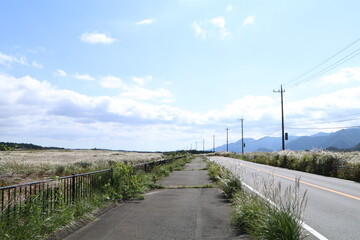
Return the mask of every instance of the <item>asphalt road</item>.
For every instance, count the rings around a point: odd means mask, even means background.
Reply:
[[[66,238],[68,240],[101,240],[120,239],[125,240],[148,239],[160,240],[181,239],[187,240],[196,239],[249,239],[244,235],[238,235],[230,225],[230,214],[231,208],[230,204],[216,188],[197,188],[205,184],[211,184],[208,178],[207,171],[201,170],[206,166],[202,159],[197,158],[192,163],[187,165],[186,171],[175,171],[171,175],[159,182],[169,188],[155,191],[147,194],[145,200],[139,201],[130,201],[100,217],[97,221],[91,223],[73,233]]]
[[[287,186],[294,185],[294,179],[300,177],[300,188],[303,193],[307,189],[307,196],[308,200],[304,216],[304,222],[323,236],[323,239],[336,239],[334,240],[344,239],[348,240],[352,239],[356,240],[360,239],[360,183],[334,178],[328,177],[275,167],[229,158],[221,157],[211,157],[210,159],[217,162],[233,171],[239,172],[242,179],[247,185],[257,188],[259,182],[272,180],[281,183],[283,189]]]

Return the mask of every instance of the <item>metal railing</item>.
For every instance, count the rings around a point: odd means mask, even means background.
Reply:
[[[6,219],[11,217],[29,213],[31,211],[31,207],[36,206],[41,208],[41,211],[44,216],[51,213],[57,206],[64,205],[69,205],[80,199],[86,198],[96,193],[100,193],[104,191],[104,186],[112,181],[112,173],[113,169],[107,169],[98,171],[62,177],[46,180],[34,182],[3,187],[0,188],[0,221],[6,220]],[[181,158],[182,157],[174,157],[172,158],[132,165],[137,170],[143,170],[146,172],[150,171],[154,166],[167,163],[173,160]]]

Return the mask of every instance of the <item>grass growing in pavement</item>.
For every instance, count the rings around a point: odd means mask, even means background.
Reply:
[[[273,182],[269,184],[264,184],[261,195],[249,192],[242,187],[241,182],[235,175],[223,167],[210,161],[208,164],[209,171],[209,175],[212,180],[216,181],[227,197],[231,200],[233,208],[232,217],[232,221],[235,227],[240,231],[245,231],[255,239],[270,240],[276,239],[283,240],[297,240],[306,238],[302,230],[302,224],[301,217],[306,205],[306,192],[301,196],[299,189],[299,181],[296,182],[294,186],[286,189],[284,194],[282,194],[281,185],[274,186]]]
[[[239,190],[240,192],[242,188],[240,179],[234,176],[231,172],[227,170],[223,167],[217,164],[210,162],[208,162],[208,169],[209,175],[211,180],[215,181],[223,191],[226,197],[231,199]]]
[[[294,186],[286,189],[284,194],[281,193],[281,185],[275,186],[272,184],[268,184],[264,185],[265,189],[262,189],[263,197],[252,193],[237,193],[233,199],[234,212],[233,213],[233,221],[235,225],[245,230],[255,239],[268,239],[293,240],[304,239],[306,236],[303,231],[301,218],[306,205],[306,192],[302,195],[299,191],[299,182],[297,181]]]
[[[27,201],[25,214],[11,215],[4,218],[4,214],[0,219],[0,239],[13,240],[42,239],[56,230],[68,225],[75,221],[91,218],[91,212],[109,204],[109,200],[115,201],[129,199],[145,199],[141,194],[151,189],[163,187],[156,184],[157,180],[165,176],[169,175],[171,171],[182,168],[187,163],[191,161],[192,157],[188,156],[183,158],[175,160],[168,164],[155,166],[150,173],[146,173],[137,171],[130,165],[123,163],[118,163],[116,167],[113,171],[113,177],[111,181],[103,186],[102,190],[91,195],[91,197],[77,201],[71,205],[62,204],[61,195],[58,196],[60,200],[56,207],[52,212],[44,211],[43,202],[41,198],[41,194],[33,196],[31,200]]]

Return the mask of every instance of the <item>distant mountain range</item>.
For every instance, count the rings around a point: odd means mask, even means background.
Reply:
[[[326,133],[320,132],[316,134],[309,136],[289,136],[289,140],[285,141],[285,148],[289,150],[301,150],[324,149],[330,148],[335,149],[354,149],[354,147],[360,143],[360,128],[352,128],[348,129],[344,129],[333,133]],[[252,138],[244,138],[245,148],[245,152],[269,152],[281,150],[281,137],[265,137],[260,139],[256,140]],[[241,152],[241,139],[234,143],[229,143],[229,151],[236,152]],[[226,151],[226,144],[216,148],[215,151]]]

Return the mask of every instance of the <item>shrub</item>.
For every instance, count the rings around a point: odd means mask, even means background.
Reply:
[[[104,187],[106,193],[106,197],[113,200],[122,199],[129,199],[133,198],[138,197],[140,193],[144,191],[144,185],[142,184],[142,180],[140,176],[136,174],[133,166],[123,163],[119,163],[113,170],[111,182],[107,183]]]
[[[61,176],[65,171],[65,166],[59,165],[60,166],[56,166],[55,169],[55,175],[57,176]]]

